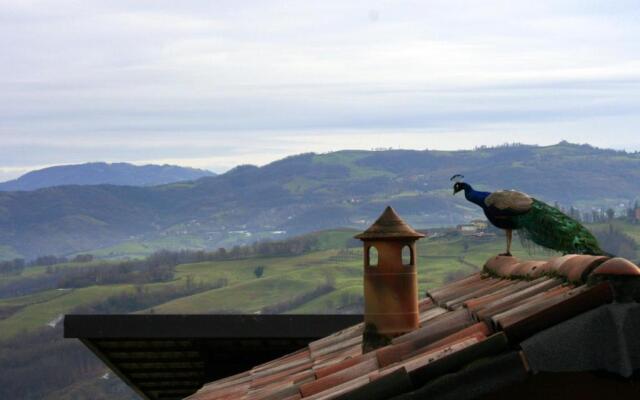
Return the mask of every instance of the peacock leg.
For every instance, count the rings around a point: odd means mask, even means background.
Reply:
[[[510,229],[506,229],[506,233],[507,247],[506,253],[500,254],[503,256],[511,256],[510,250],[512,239],[512,230]]]

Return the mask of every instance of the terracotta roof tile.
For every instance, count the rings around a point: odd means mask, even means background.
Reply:
[[[371,358],[363,359],[358,364],[352,365],[349,368],[341,370],[337,372],[301,386],[300,391],[303,397],[311,396],[311,395],[325,391],[333,387],[350,381],[356,378],[368,375],[368,373],[372,372],[378,369],[379,367],[377,359],[375,357]]]
[[[316,369],[315,372],[316,377],[319,379],[337,372],[342,370],[346,368],[349,368],[362,362],[368,359],[376,358],[376,352],[370,352],[365,354],[361,354],[354,357],[348,357],[336,363]]]
[[[519,291],[504,296],[485,305],[479,309],[475,310],[475,314],[478,319],[484,319],[493,315],[512,308],[517,305],[528,300],[533,296],[537,294],[548,290],[560,285],[562,282],[557,279],[552,279],[543,277],[536,281],[536,284]]]
[[[479,334],[485,337],[489,336],[493,330],[484,322],[479,322],[475,324],[470,326],[429,344],[423,348],[427,350],[444,346],[448,345],[453,342],[462,339]],[[424,350],[420,349],[409,354],[410,357]]]
[[[415,331],[395,339],[392,344],[376,351],[379,363],[382,368],[400,361],[404,357],[417,351],[428,348],[431,344],[472,324],[475,322],[467,310],[460,310],[445,314]]]
[[[264,386],[274,382],[282,382],[286,378],[291,376],[297,373],[304,372],[310,369],[312,365],[310,361],[302,364],[298,364],[293,367],[282,370],[275,371],[272,373],[263,373],[254,375],[253,379],[250,386],[252,389]]]
[[[450,337],[444,338],[434,343],[417,350],[407,355],[404,355],[399,363],[403,365],[406,361],[427,353],[438,353],[442,350],[450,348],[455,344],[474,338],[478,341],[485,339],[486,335],[482,332],[478,331],[473,332],[470,332],[464,335],[451,335]]]
[[[525,261],[517,264],[517,266],[511,271],[511,275],[533,279],[537,278],[543,274],[540,271],[540,267],[546,263],[546,261]]]
[[[628,260],[621,258],[613,258],[599,265],[593,272],[594,275],[623,275],[636,276],[640,275],[640,268]]]
[[[437,308],[437,306],[431,299],[427,297],[419,301],[418,308],[419,312],[424,312],[428,310],[433,308]]]
[[[434,340],[434,338],[441,338],[451,333],[475,323],[474,319],[469,311],[465,309],[459,309],[457,310],[448,312],[440,315],[434,318],[428,323],[414,331],[408,333],[393,339],[391,343],[396,344],[418,340],[423,340],[429,342]]]
[[[448,312],[449,310],[440,307],[437,307],[426,310],[426,311],[421,313],[419,318],[419,322],[421,326],[422,325],[426,322],[438,316]]]
[[[586,287],[580,287],[575,289],[564,291],[558,291],[552,294],[546,293],[536,297],[534,297],[513,308],[493,316],[492,319],[498,327],[502,329],[504,326],[525,318],[561,301],[586,289]]]
[[[394,364],[402,360],[403,357],[409,355],[421,347],[414,342],[407,342],[403,343],[387,346],[376,351],[378,362],[381,367],[386,367]]]
[[[334,364],[335,362],[339,362],[347,358],[354,357],[362,354],[362,347],[360,341],[359,343],[342,350],[324,355],[314,360],[313,367],[314,369],[318,369],[324,367]]]
[[[360,335],[346,338],[342,341],[338,341],[334,343],[331,343],[325,347],[321,347],[315,350],[311,349],[311,356],[314,360],[318,360],[332,353],[343,351],[360,344],[362,340]]]
[[[570,254],[560,257],[556,257],[546,261],[520,261],[514,257],[504,256],[497,256],[488,260],[484,267],[484,270],[495,276],[507,278],[525,278],[534,279],[546,275],[562,276],[571,282],[580,283],[584,283],[591,272],[599,265],[606,261],[609,257],[601,256],[582,255]]]
[[[368,376],[371,382],[372,381],[378,380],[386,376],[394,373],[400,370],[405,370],[403,365],[399,364],[380,369],[376,371],[371,372]]]
[[[426,365],[449,355],[479,342],[485,338],[485,336],[481,334],[476,334],[460,339],[441,347],[421,353],[402,361],[404,368],[409,372],[413,371]]]
[[[579,255],[575,257],[571,257],[560,266],[558,270],[559,274],[567,278],[568,281],[578,283],[586,282],[587,277],[594,269],[609,259],[609,257],[603,256]]]
[[[347,393],[353,390],[368,384],[370,380],[368,376],[364,376],[348,381],[336,386],[330,387],[323,391],[308,397],[302,397],[306,400],[327,400],[332,399],[342,394]]]
[[[305,399],[324,400],[344,397],[348,393],[367,393],[368,387],[379,387],[387,382],[397,382],[397,390],[407,390],[409,375],[411,384],[424,383],[442,374],[454,372],[475,359],[495,355],[506,350],[508,337],[512,345],[533,334],[612,299],[611,287],[605,282],[593,287],[583,284],[589,276],[596,274],[625,274],[640,275],[640,269],[626,260],[592,256],[568,255],[544,261],[519,261],[513,257],[494,257],[487,261],[485,268],[489,275],[477,273],[430,291],[427,298],[420,301],[419,305],[421,325],[418,329],[393,339],[391,344],[366,354],[361,350],[363,323],[311,343],[302,350],[256,367],[250,371],[206,385],[189,399],[196,400],[230,399],[259,400]]]
[[[500,281],[497,279],[485,277],[480,279],[471,281],[465,284],[453,286],[442,291],[435,292],[433,291],[428,292],[428,296],[432,298],[434,302],[442,307],[446,302],[465,295],[472,293],[477,290],[488,287]]]
[[[449,309],[455,309],[461,306],[467,300],[493,293],[497,290],[504,288],[504,287],[512,285],[513,283],[507,280],[493,280],[489,281],[487,278],[487,284],[471,292],[469,292],[450,300],[444,303],[445,307]]]
[[[472,311],[476,311],[481,308],[506,296],[511,294],[522,290],[526,288],[534,285],[540,281],[536,280],[534,281],[522,281],[514,282],[510,285],[489,294],[468,300],[463,303],[463,306],[467,308]]]
[[[283,386],[277,387],[266,388],[260,391],[248,393],[246,400],[279,400],[283,398],[299,396],[301,397],[299,390],[300,383],[293,384],[289,383],[285,383]]]
[[[566,286],[558,286],[553,288],[526,298],[511,304],[508,308],[499,310],[499,311],[485,317],[486,319],[491,321],[495,326],[499,328],[497,324],[501,318],[504,318],[520,312],[529,308],[538,305],[542,302],[568,292],[572,289]],[[562,298],[559,297],[558,300]]]
[[[428,291],[428,296],[434,299],[438,297],[440,293],[451,289],[460,286],[467,285],[475,281],[480,280],[484,278],[481,273],[476,273],[469,276],[442,286],[443,287],[436,288]]]
[[[505,256],[496,256],[489,259],[485,264],[484,269],[492,274],[504,277],[509,275],[510,272],[516,267],[519,262],[515,257]]]
[[[574,254],[573,254],[570,254],[559,257],[556,257],[549,260],[548,262],[541,266],[540,270],[546,274],[557,273],[560,268],[564,263],[572,258],[579,256]]]
[[[551,301],[545,304],[543,308],[531,312],[531,309],[509,320],[503,320],[500,325],[510,339],[518,342],[532,335],[532,334],[557,324],[565,320],[604,304],[612,302],[614,297],[613,290],[608,282],[603,282],[593,287],[588,287],[584,286],[572,293],[568,293],[560,296],[566,296],[560,301]]]
[[[298,386],[293,384],[289,382],[277,382],[268,386],[261,388],[257,390],[249,390],[246,395],[246,400],[263,400],[266,398],[272,398],[277,395],[279,398],[291,396],[299,394]]]

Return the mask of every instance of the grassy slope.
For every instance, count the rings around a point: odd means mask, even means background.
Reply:
[[[167,285],[184,285],[188,280],[195,284],[216,282],[223,278],[228,283],[225,287],[175,299],[154,307],[153,313],[214,313],[229,312],[254,313],[266,306],[272,306],[309,292],[329,281],[337,290],[312,299],[287,311],[291,313],[320,313],[333,312],[358,301],[362,293],[362,252],[360,248],[346,248],[346,244],[355,231],[343,229],[317,233],[318,245],[315,251],[295,257],[268,257],[187,264],[176,267],[175,281],[145,285],[145,289],[152,291]],[[418,241],[419,293],[423,296],[426,290],[441,285],[446,279],[479,269],[488,258],[505,250],[502,236],[482,239],[448,236],[426,239]],[[0,320],[0,339],[6,339],[22,332],[40,329],[48,322],[80,305],[101,301],[111,296],[134,289],[133,285],[104,285],[64,291],[49,290],[22,297],[0,300],[0,311],[13,309],[14,313]],[[512,253],[521,258],[548,258],[555,253],[538,250],[531,255],[515,239]],[[622,230],[640,242],[640,226],[616,222]],[[25,269],[24,277],[33,277],[47,273],[43,267]],[[257,278],[254,272],[259,265],[265,268],[262,278]],[[0,281],[20,279],[20,277],[1,277]],[[66,264],[65,268],[73,268],[77,264]]]

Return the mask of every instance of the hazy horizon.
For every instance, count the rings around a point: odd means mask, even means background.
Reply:
[[[30,170],[55,165],[100,161],[183,165],[223,172],[239,164],[264,164],[292,154],[381,147],[446,150],[512,142],[547,145],[563,140],[631,151],[640,151],[640,42],[639,9],[631,0],[608,3],[585,1],[500,2],[428,1],[419,3],[374,1],[368,3],[335,1],[309,3],[272,1],[167,2],[90,1],[81,2],[29,3],[8,0],[0,5],[0,53],[5,61],[0,66],[0,180],[12,179]]]
[[[36,166],[30,169],[26,169],[24,172],[18,173],[18,169],[10,169],[5,174],[0,167],[0,183],[18,178],[26,173],[51,167],[60,166],[80,165],[94,163],[106,163],[110,164],[121,163],[126,163],[138,166],[149,165],[166,165],[195,168],[205,170],[219,174],[223,174],[236,167],[242,165],[250,165],[263,166],[275,161],[280,160],[285,157],[298,155],[303,153],[293,153],[267,161],[263,163],[241,163],[233,165],[226,169],[216,171],[207,168],[190,165],[185,165],[166,163],[140,162],[132,162],[125,160],[112,161],[98,160],[89,160],[85,162]],[[322,154],[334,152],[364,150],[368,151],[389,150],[414,150],[418,151],[423,150],[459,151],[472,150],[480,146],[485,146],[492,147],[515,144],[537,146],[546,146],[559,144],[559,142],[547,144],[525,143],[505,143],[490,145],[481,144],[473,147],[461,148],[449,148],[445,149],[439,148],[415,149],[409,148],[380,148],[368,149],[348,148],[332,150],[324,152],[311,152],[313,153]],[[631,152],[638,152],[638,150],[619,149],[595,146],[604,149],[610,149]],[[11,177],[2,180],[3,174]],[[569,143],[580,145],[584,144],[592,145],[588,143]]]

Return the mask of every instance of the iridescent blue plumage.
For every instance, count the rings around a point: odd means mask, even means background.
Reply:
[[[460,191],[464,191],[466,199],[482,208],[486,217],[493,225],[506,231],[507,235],[507,251],[503,255],[510,255],[510,249],[513,230],[521,230],[521,236],[541,246],[566,253],[590,254],[597,255],[604,254],[594,236],[583,226],[577,221],[566,215],[559,210],[521,192],[513,191],[484,192],[474,190],[469,184],[457,181],[454,185],[454,194]]]

